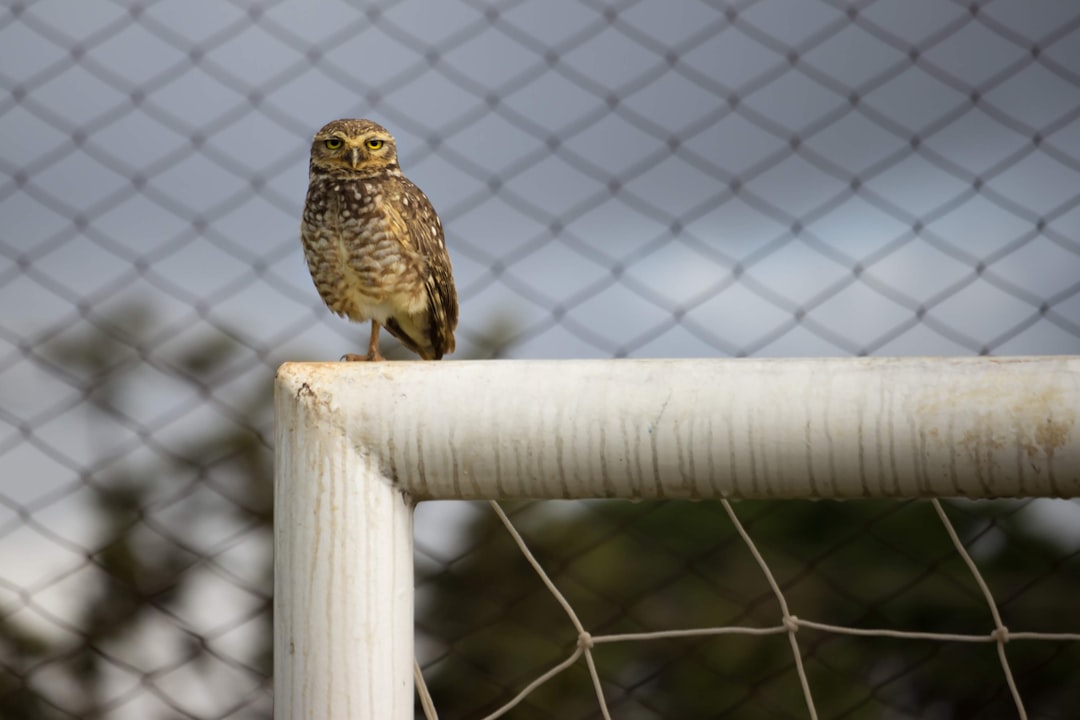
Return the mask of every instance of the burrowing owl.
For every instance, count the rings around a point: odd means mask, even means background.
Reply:
[[[427,360],[438,359],[455,349],[454,331],[458,320],[458,303],[440,219],[425,194],[402,174],[398,164],[395,140],[384,127],[365,119],[340,119],[327,124],[315,135],[311,150],[309,184],[300,232],[305,256],[318,292],[330,310],[357,322],[372,321],[368,355],[345,355],[348,360],[382,360],[378,347],[380,325],[385,327],[408,348]]]

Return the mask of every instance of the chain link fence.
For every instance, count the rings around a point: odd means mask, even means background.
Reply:
[[[310,135],[333,117],[370,116],[396,133],[404,171],[426,191],[443,218],[463,308],[457,358],[1080,353],[1080,6],[1070,0],[971,2],[681,2],[613,0],[554,5],[536,0],[417,2],[92,2],[6,2],[0,9],[0,632],[0,716],[15,718],[253,718],[270,716],[270,377],[282,360],[331,359],[365,346],[366,329],[332,317],[315,294],[297,240]],[[511,514],[598,631],[631,631],[676,618],[716,625],[776,618],[720,510],[708,504],[526,504]],[[741,503],[738,508],[795,606],[826,621],[926,628],[985,628],[980,603],[945,539],[927,530],[922,503]],[[446,717],[477,717],[504,701],[565,647],[549,634],[551,609],[481,505],[431,503],[417,511],[419,655]],[[835,718],[1013,717],[995,662],[981,647],[877,645],[825,636],[808,639],[808,673],[834,696],[820,712]],[[802,717],[788,653],[695,639],[599,657],[618,717]],[[952,503],[955,524],[984,570],[1010,627],[1074,633],[1080,543],[1072,501]],[[1065,718],[1077,703],[1078,649],[1066,642],[1009,647],[1032,717]],[[513,717],[593,717],[587,678],[570,676],[517,709]]]

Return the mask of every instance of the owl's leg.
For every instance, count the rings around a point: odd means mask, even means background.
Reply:
[[[371,333],[369,343],[369,349],[366,356],[351,353],[347,354],[342,357],[342,361],[382,361],[386,359],[378,351],[379,339],[380,325],[376,320],[371,320]]]
[[[379,352],[378,348],[379,342],[379,337],[381,326],[376,320],[371,320],[371,333],[369,343],[369,350],[366,359],[370,361],[381,361],[385,359]]]

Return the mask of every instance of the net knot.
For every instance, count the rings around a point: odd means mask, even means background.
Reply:
[[[793,615],[788,615],[783,618],[783,626],[791,633],[798,631],[799,627],[798,617]]]
[[[590,633],[584,631],[579,634],[577,644],[578,647],[583,650],[588,650],[594,648],[594,642]]]
[[[1000,643],[1007,643],[1009,640],[1009,632],[1006,626],[1002,625],[995,629],[991,634],[992,637],[996,639]]]

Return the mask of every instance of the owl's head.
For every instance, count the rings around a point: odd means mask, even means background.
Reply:
[[[328,123],[315,135],[311,150],[311,168],[328,171],[336,175],[371,175],[398,167],[395,139],[387,130],[378,124],[366,119],[340,119]]]

